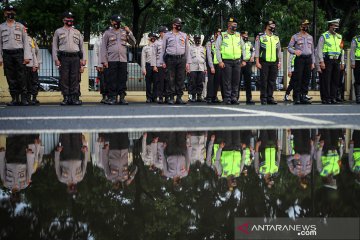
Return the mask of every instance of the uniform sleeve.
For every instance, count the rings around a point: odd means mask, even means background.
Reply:
[[[100,49],[100,60],[102,64],[107,63],[108,63],[107,54],[107,45],[109,37],[107,33],[105,31],[103,38],[101,42]]]
[[[100,51],[99,41],[96,41],[94,45],[94,50],[92,56],[92,62],[95,67],[97,67],[99,62],[99,57],[100,53],[99,49]]]
[[[207,71],[206,56],[206,54],[207,52],[205,47],[202,48],[202,49],[204,52],[204,60],[203,58],[204,62],[203,64],[204,70],[205,71]]]
[[[222,36],[221,34],[219,37],[218,35],[218,37],[215,44],[215,52],[217,59],[219,63],[222,62],[223,62],[221,54],[222,37]]]
[[[324,37],[322,36],[320,36],[317,48],[318,54],[319,63],[324,61],[323,51],[324,41]]]
[[[280,41],[279,41],[277,49],[278,53],[277,51],[278,57],[278,61],[281,63],[282,58],[281,45]]]
[[[211,162],[212,155],[213,149],[214,141],[212,141],[210,140],[208,144],[208,147],[206,155],[206,162],[208,166],[211,166],[212,163]]]
[[[112,171],[110,171],[109,162],[109,150],[107,149],[103,149],[102,154],[102,160],[104,172],[106,177],[110,176],[110,172]]]
[[[82,61],[86,60],[86,53],[84,43],[84,39],[82,34],[80,34],[79,47],[80,50],[82,54],[80,55],[82,55],[82,59],[80,60],[84,60]]]
[[[289,74],[291,72],[293,72],[293,70],[292,61],[295,55],[291,54],[290,55],[288,59],[288,70]]]
[[[188,64],[192,63],[192,59],[190,53],[190,47],[188,35],[186,35],[185,46],[185,55],[187,60],[186,61],[187,65]]]
[[[317,169],[319,173],[322,171],[323,167],[321,159],[322,153],[322,148],[320,148],[316,151],[315,160],[316,158]]]
[[[31,50],[31,56],[32,56],[31,58],[33,62],[33,67],[37,67],[39,65],[37,59],[36,55],[36,51],[35,46],[34,46],[30,48]]]
[[[314,40],[312,36],[311,37],[313,43],[311,47],[311,48],[312,56],[311,54],[312,60],[312,64],[315,64],[315,55]]]
[[[216,170],[218,175],[221,175],[222,173],[222,166],[220,160],[221,158],[222,148],[219,147],[217,153],[216,152],[216,157],[215,161],[214,166]]]
[[[157,45],[155,42],[151,47],[151,52],[150,50],[151,56],[150,66],[152,67],[156,66],[156,58],[157,60],[156,53]]]
[[[344,65],[345,63],[345,51],[343,48],[341,51],[341,59],[340,64]]]
[[[55,158],[54,156],[55,168],[56,174],[59,180],[60,178],[61,180],[60,164],[60,151],[55,151]]]
[[[288,52],[291,54],[295,54],[295,36],[292,36],[290,41],[288,45]]]
[[[165,34],[163,38],[162,46],[159,58],[160,59],[159,62],[160,60],[160,65],[164,64],[165,62],[164,56],[166,52],[166,49],[167,37],[168,39],[167,34]]]
[[[350,171],[353,171],[354,161],[353,156],[354,148],[354,144],[352,144],[354,143],[350,144],[348,156],[348,159]]]
[[[246,59],[245,58],[246,48],[245,43],[241,37],[240,38],[240,44],[242,52],[241,57],[242,60]]]
[[[252,44],[251,42],[251,58],[254,58],[255,56],[255,49],[253,45]]]
[[[254,157],[254,162],[255,172],[258,173],[259,173],[259,152],[255,152]]]
[[[256,40],[255,41],[255,58],[259,58],[260,54],[260,39],[259,41],[260,36],[257,36]]]
[[[240,167],[240,174],[242,172],[245,164],[246,152],[245,150],[247,149],[243,149],[242,154],[241,162]]]
[[[208,65],[211,67],[209,68],[214,68],[211,51],[212,50],[211,48],[211,44],[209,41],[206,45],[206,54]]]
[[[146,70],[145,63],[146,65],[146,48],[149,46],[144,46],[146,47],[143,47],[141,55],[141,69],[142,71]]]
[[[36,56],[38,64],[37,68],[38,67],[39,67],[42,62],[42,58],[40,50],[38,44],[37,45],[36,41],[34,41],[35,47]]]
[[[59,38],[58,33],[56,30],[53,37],[52,48],[52,53],[53,57],[52,55],[54,61],[57,61],[58,59],[57,52],[58,54],[58,42]]]
[[[355,54],[356,44],[357,46],[355,39],[356,38],[354,38],[351,43],[350,51],[350,55],[351,65],[355,65]]]
[[[295,173],[293,163],[294,158],[293,156],[289,156],[287,159],[287,164],[290,172],[295,175]]]
[[[127,34],[127,40],[130,45],[135,46],[136,42],[136,40],[132,32],[131,32]]]
[[[5,169],[6,164],[5,163],[5,153],[6,153],[5,151],[1,151],[0,154],[0,177],[3,182],[4,182],[5,178],[5,174],[6,170]]]

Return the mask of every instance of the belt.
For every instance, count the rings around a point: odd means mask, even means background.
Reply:
[[[300,55],[299,58],[311,58],[313,56],[311,55]]]
[[[240,58],[238,59],[223,59],[223,61],[237,61],[242,60]]]
[[[73,57],[78,57],[80,56],[80,52],[67,52],[59,51],[58,54],[58,56]]]
[[[3,53],[10,54],[23,53],[23,49],[3,49]]]
[[[178,55],[173,55],[167,54],[166,56],[167,58],[176,59],[180,59],[184,57],[185,55],[186,54]]]
[[[325,56],[324,58],[326,59],[337,60],[338,60],[340,56]]]

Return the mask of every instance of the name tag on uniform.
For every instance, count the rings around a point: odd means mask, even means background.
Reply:
[[[325,34],[326,39],[329,39],[330,38],[329,34]]]
[[[180,38],[181,44],[184,45],[185,45],[185,39],[184,38]]]
[[[116,37],[110,37],[109,40],[111,41],[115,41],[116,39]]]
[[[15,30],[20,30],[20,26],[16,25]]]
[[[268,41],[267,37],[263,37],[262,40],[263,42],[267,42]]]
[[[62,33],[64,34],[60,34],[59,37],[61,39],[66,37],[66,34]]]
[[[228,34],[225,34],[223,35],[224,39],[228,39],[229,38]]]

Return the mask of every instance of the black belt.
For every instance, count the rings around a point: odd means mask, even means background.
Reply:
[[[58,56],[71,57],[78,57],[80,56],[80,52],[67,52],[59,51],[58,54]]]
[[[223,61],[237,61],[242,60],[240,58],[238,59],[223,59]]]
[[[301,55],[296,57],[303,58],[311,58],[313,56],[311,55]]]
[[[171,55],[167,54],[166,57],[166,58],[175,59],[182,59],[185,55],[186,54],[178,55]]]
[[[12,50],[8,49],[3,49],[3,53],[10,54],[12,54],[23,53],[23,49],[10,49]]]

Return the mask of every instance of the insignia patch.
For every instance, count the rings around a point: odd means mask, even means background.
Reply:
[[[228,39],[229,38],[228,34],[225,34],[223,35],[224,39]]]
[[[180,38],[181,44],[184,45],[185,45],[185,39],[184,38]]]

